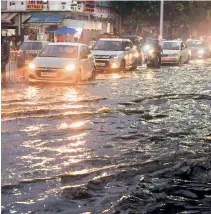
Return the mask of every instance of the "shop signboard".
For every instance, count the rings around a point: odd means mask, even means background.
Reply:
[[[96,6],[96,2],[94,1],[89,1],[85,0],[84,5],[84,12],[88,12],[93,13]]]
[[[45,8],[48,4],[48,0],[42,1],[44,0],[27,0],[27,4],[26,6],[27,10],[41,10],[45,9],[44,6]]]

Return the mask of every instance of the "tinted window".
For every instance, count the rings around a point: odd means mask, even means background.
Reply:
[[[63,45],[48,45],[43,49],[39,55],[39,57],[50,57],[67,58],[77,58],[78,56],[78,48],[77,46]]]
[[[102,40],[98,40],[98,41],[94,47],[93,50],[102,50],[117,51],[123,51],[123,46],[122,41],[118,41]]]
[[[23,50],[41,50],[42,48],[43,47],[41,42],[25,42],[21,45],[20,49]]]
[[[188,47],[201,47],[205,46],[205,42],[203,41],[197,40],[199,41],[188,41],[187,44]]]
[[[161,43],[161,46],[163,50],[180,50],[181,42],[165,42]]]

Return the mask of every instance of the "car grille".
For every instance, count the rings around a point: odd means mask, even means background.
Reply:
[[[109,62],[108,61],[100,60],[95,60],[97,65],[97,63],[104,63],[106,65],[101,67],[109,67]]]
[[[47,78],[61,78],[62,74],[63,73],[58,70],[60,69],[46,69],[38,68],[35,72],[38,77]],[[41,72],[50,73],[57,73],[57,76],[54,77],[53,75],[52,77],[46,76],[41,76]]]
[[[110,56],[108,55],[95,55],[95,57],[94,55],[95,59],[109,59]]]

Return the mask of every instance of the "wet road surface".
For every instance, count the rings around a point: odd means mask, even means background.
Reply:
[[[72,214],[128,213],[132,214],[189,213],[211,213],[211,60],[205,61],[192,61],[189,65],[175,66],[163,66],[159,69],[148,69],[141,66],[135,71],[118,75],[112,74],[98,74],[96,81],[84,83],[76,86],[46,85],[29,86],[25,83],[11,83],[2,89],[2,213],[53,213]]]

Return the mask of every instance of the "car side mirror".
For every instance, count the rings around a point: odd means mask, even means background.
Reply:
[[[129,47],[125,47],[125,51],[129,51],[131,48]]]

